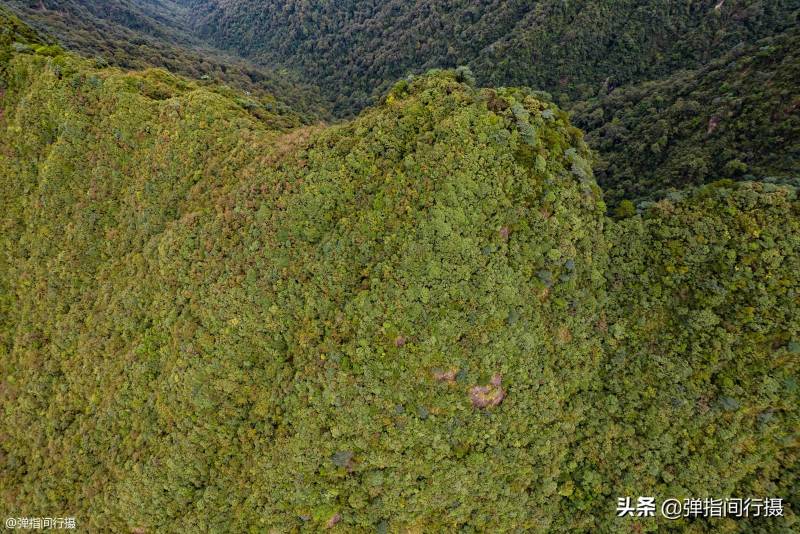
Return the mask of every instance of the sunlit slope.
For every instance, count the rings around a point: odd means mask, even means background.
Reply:
[[[168,428],[155,418],[155,379],[161,364],[143,357],[151,337],[165,328],[159,314],[175,313],[177,292],[165,284],[152,257],[169,228],[196,210],[214,210],[215,198],[247,176],[245,164],[252,165],[252,155],[266,153],[279,134],[265,124],[280,120],[254,105],[252,114],[232,99],[156,71],[136,74],[90,68],[86,62],[63,54],[55,57],[24,53],[4,65],[0,167],[2,218],[0,269],[3,313],[0,325],[3,387],[3,509],[11,514],[74,513],[87,525],[117,525],[128,512],[117,501],[125,496],[115,490],[114,483],[132,475],[138,459],[156,459],[154,437]],[[162,364],[172,359],[165,351]]]
[[[796,529],[800,330],[800,234],[796,189],[785,185],[722,183],[671,198],[618,222],[608,221],[582,136],[561,111],[528,90],[474,88],[467,70],[441,71],[397,83],[379,104],[342,126],[297,128],[295,119],[228,89],[203,86],[156,69],[137,73],[104,68],[41,44],[21,26],[1,33],[0,96],[0,509],[7,516],[73,515],[83,530],[186,531],[503,531],[608,532],[665,528],[660,519],[615,519],[616,497],[784,497],[787,517],[736,522],[712,519],[671,521],[676,530],[789,532]]]
[[[455,73],[438,73],[394,88],[385,104],[349,124],[323,131],[279,131],[280,118],[158,71],[135,73],[93,69],[73,57],[18,54],[11,61],[3,95],[2,167],[4,323],[4,502],[19,515],[54,509],[71,510],[88,525],[183,529],[192,526],[322,524],[339,514],[345,524],[365,529],[389,517],[394,525],[509,525],[547,525],[559,511],[558,486],[572,469],[562,461],[587,407],[574,395],[587,385],[600,359],[600,341],[594,334],[606,255],[602,234],[602,203],[588,167],[586,147],[560,111],[524,92],[477,90],[456,80]]]

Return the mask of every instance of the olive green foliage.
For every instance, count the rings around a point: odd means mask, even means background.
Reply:
[[[31,28],[5,9],[0,6],[0,68],[5,69],[15,52],[30,51],[34,51],[34,47],[46,46],[47,44],[40,35]]]
[[[594,330],[605,260],[599,190],[584,174],[589,151],[563,113],[521,91],[476,91],[446,72],[418,80],[389,94],[386,105],[349,124],[310,136],[272,131],[230,100],[156,70],[139,75],[92,69],[81,59],[20,54],[13,59],[4,100],[3,248],[10,317],[5,329],[4,497],[21,514],[57,507],[76,510],[90,525],[126,527],[254,525],[282,527],[320,521],[340,510],[347,526],[366,528],[387,520],[394,526],[471,524],[488,528],[512,518],[519,527],[547,525],[559,514],[558,485],[570,475],[562,460],[587,407],[571,398],[586,387],[602,353]],[[500,373],[509,395],[499,411],[473,409],[466,390]],[[458,368],[455,384],[437,382],[435,371]],[[353,467],[344,470],[333,461],[343,451],[351,451]],[[495,475],[502,485],[473,476],[478,469]],[[523,140],[519,123],[537,133]],[[60,454],[40,456],[46,447],[56,447]]]
[[[28,53],[14,55],[0,89],[3,124],[0,159],[3,217],[0,233],[1,331],[3,405],[2,483],[3,511],[38,516],[45,511],[77,511],[88,525],[90,514],[97,513],[95,527],[120,524],[109,518],[107,499],[138,499],[116,487],[115,481],[135,466],[136,458],[145,458],[160,430],[155,416],[157,391],[152,387],[164,361],[156,357],[163,329],[150,327],[161,318],[151,312],[175,313],[175,295],[162,282],[159,269],[146,255],[178,217],[198,206],[195,195],[218,196],[233,175],[248,179],[237,164],[246,146],[256,154],[262,153],[252,136],[267,144],[268,124],[280,124],[283,119],[266,120],[266,110],[243,105],[221,94],[156,70],[138,74],[92,69],[89,62],[64,55],[52,57]]]
[[[610,204],[615,204],[622,198],[655,199],[663,196],[666,191],[714,181],[722,177],[741,180],[766,177],[795,178],[800,170],[800,54],[798,47],[800,32],[796,28],[748,46],[741,46],[700,69],[682,72],[661,80],[618,88],[607,95],[576,104],[571,110],[575,124],[587,132],[587,142],[600,154],[594,170]]]
[[[268,98],[277,109],[283,106],[273,95],[279,95],[305,121],[350,116],[379,99],[406,72],[463,65],[459,79],[493,85],[527,85],[549,91],[587,134],[587,143],[597,154],[594,171],[615,214],[618,202],[660,199],[666,192],[724,179],[793,178],[798,172],[799,109],[798,0],[706,0],[694,2],[612,0],[477,2],[344,1],[304,5],[283,1],[152,0],[148,2],[68,0],[15,0],[9,4],[39,28],[58,37],[65,46],[127,68],[155,65],[198,78],[217,80]],[[214,47],[225,48],[240,58],[223,57]]]
[[[369,104],[409,71],[420,72],[431,68],[470,65],[480,83],[491,85],[525,85],[579,100],[627,83],[661,77],[677,70],[697,67],[742,42],[749,42],[797,25],[798,0],[651,0],[647,2],[636,0],[412,0],[301,2],[291,0],[177,0],[191,7],[187,21],[212,43],[268,65],[280,65],[296,71],[335,96],[334,112],[344,116]]]
[[[0,516],[73,515],[86,531],[378,532],[613,532],[635,526],[614,517],[615,498],[622,495],[693,496],[779,496],[788,499],[786,517],[738,524],[676,520],[669,527],[696,532],[743,529],[777,532],[797,529],[798,365],[800,342],[798,199],[792,186],[723,183],[627,212],[621,222],[608,221],[582,134],[554,104],[526,89],[476,89],[469,71],[437,71],[396,83],[378,106],[341,125],[308,127],[225,88],[192,82],[158,69],[127,73],[53,50],[21,49],[5,36],[0,98]]]
[[[721,519],[702,524],[640,521],[644,531],[664,530],[730,532],[792,532],[798,530],[800,455],[800,278],[800,205],[795,188],[769,184],[728,182],[712,185],[653,204],[643,214],[609,226],[610,265],[607,273],[609,300],[604,362],[598,375],[597,412],[586,432],[585,452],[593,482],[578,499],[603,503],[620,494],[683,498],[689,495],[729,496],[784,495],[794,511],[790,522]]]
[[[56,39],[66,48],[96,59],[99,64],[108,64],[130,69],[158,67],[188,76],[209,84],[223,83],[270,101],[273,106],[283,108],[283,114],[290,108],[301,115],[307,122],[329,117],[324,96],[313,82],[302,82],[289,70],[283,69],[279,71],[222,53],[203,42],[186,29],[187,10],[172,0],[115,0],[111,1],[79,0],[9,0],[6,4],[28,23]]]

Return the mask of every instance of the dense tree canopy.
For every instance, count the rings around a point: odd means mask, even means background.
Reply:
[[[609,202],[614,204],[624,198],[653,199],[663,196],[666,191],[712,182],[721,178],[742,179],[769,178],[783,180],[797,179],[800,174],[800,48],[800,31],[794,29],[734,50],[700,69],[680,72],[664,79],[621,87],[606,95],[575,104],[571,111],[575,124],[587,132],[587,141],[598,153],[595,171]]]
[[[551,98],[572,113],[574,123],[587,132],[587,143],[596,153],[594,167],[609,206],[626,214],[636,203],[661,198],[666,192],[722,179],[791,181],[797,175],[800,132],[800,110],[797,0],[766,2],[758,0],[632,2],[628,0],[399,2],[394,0],[337,2],[170,0],[95,2],[87,0],[14,0],[9,4],[23,17],[65,47],[126,68],[162,67],[213,83],[222,82],[267,100],[284,115],[291,113],[284,102],[307,124],[323,118],[352,116],[385,93],[407,72],[469,64],[477,81],[494,85],[525,85],[550,92]],[[225,56],[221,48],[248,58]]]
[[[187,31],[187,10],[172,0],[148,0],[144,1],[122,0],[107,1],[84,0],[9,0],[6,4],[28,23],[58,42],[66,48],[96,59],[99,63],[137,69],[159,67],[209,83],[225,83],[244,91],[272,100],[274,105],[289,106],[309,122],[329,117],[327,101],[324,94],[311,82],[300,81],[292,70],[282,69],[280,71],[220,52]]]
[[[191,81],[158,68],[131,73],[63,52],[7,16],[0,32],[0,473],[0,507],[5,515],[32,516],[63,510],[87,530],[154,531],[465,531],[645,532],[667,527],[694,532],[790,532],[798,528],[798,428],[800,424],[800,205],[793,185],[724,182],[672,195],[616,222],[608,219],[583,135],[546,95],[526,89],[477,89],[468,70],[436,71],[399,81],[358,118],[330,127],[301,125],[296,114],[219,85]],[[616,497],[649,494],[666,497],[777,496],[788,500],[783,518],[658,520],[614,518]]]
[[[683,69],[697,67],[741,42],[750,42],[797,25],[798,0],[696,0],[685,2],[670,0],[509,0],[341,0],[333,2],[300,2],[293,0],[176,0],[192,7],[189,20],[209,41],[266,64],[285,66],[316,82],[337,98],[334,111],[345,115],[368,104],[409,71],[420,72],[430,68],[469,65],[481,83],[496,85],[523,85],[583,99],[621,84],[655,78]]]
[[[680,497],[684,495],[787,495],[793,509],[798,509],[800,414],[798,381],[800,377],[800,277],[800,205],[796,188],[765,183],[735,183],[727,181],[680,193],[650,206],[643,214],[608,226],[610,261],[606,276],[609,298],[604,364],[598,374],[595,427],[586,428],[585,462],[595,482],[588,496],[609,498],[617,493]],[[726,519],[703,525],[673,524],[667,520],[659,528],[693,532],[708,528],[715,532],[790,532],[798,528],[797,519],[775,523]]]

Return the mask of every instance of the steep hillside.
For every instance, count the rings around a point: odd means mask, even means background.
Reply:
[[[681,72],[660,80],[622,87],[606,95],[579,103],[571,109],[574,124],[587,132],[587,141],[599,154],[595,172],[609,202],[614,205],[623,198],[648,199],[661,197],[667,191],[717,180],[721,178],[746,179],[769,177],[780,179],[800,178],[800,48],[800,32],[795,28],[786,32],[734,50],[700,69]]]
[[[384,106],[347,125],[320,132],[270,130],[235,101],[159,71],[136,74],[94,69],[88,62],[62,55],[18,54],[12,59],[3,98],[2,272],[8,316],[2,334],[4,502],[21,515],[55,507],[73,510],[92,528],[168,528],[321,525],[340,515],[345,525],[361,529],[381,523],[500,526],[512,516],[516,525],[547,524],[558,516],[557,480],[570,471],[562,460],[587,407],[569,399],[587,385],[600,357],[600,342],[594,334],[605,259],[599,189],[593,184],[579,132],[567,125],[565,114],[523,92],[474,90],[446,72],[395,88]],[[498,477],[492,484],[471,476],[479,466]],[[507,477],[525,498],[505,500]]]
[[[69,48],[105,58],[122,67],[160,66],[214,83],[221,80],[256,95],[286,116],[286,101],[305,123],[330,117],[330,108],[339,117],[353,115],[409,71],[444,65],[469,64],[477,79],[494,85],[521,84],[548,90],[570,111],[576,125],[587,132],[587,143],[598,154],[593,165],[607,202],[618,215],[630,214],[635,204],[661,198],[669,192],[722,179],[792,181],[800,175],[800,108],[797,0],[764,3],[753,1],[651,2],[645,8],[629,1],[529,2],[336,2],[319,5],[273,1],[153,0],[148,2],[68,0],[12,1],[13,8]],[[209,41],[271,67],[257,67],[247,60],[224,57],[210,47]],[[322,84],[320,91],[306,84]]]
[[[606,275],[609,298],[604,364],[600,367],[592,424],[580,431],[588,439],[575,455],[584,459],[584,483],[576,501],[605,503],[620,495],[654,495],[661,499],[694,496],[784,495],[794,511],[785,523],[756,518],[745,521],[730,518],[679,522],[659,519],[658,530],[761,533],[792,532],[800,527],[796,510],[800,510],[800,326],[800,207],[797,189],[769,184],[723,182],[683,193],[653,205],[641,215],[607,226],[610,262]],[[641,519],[642,531],[656,531],[656,521]]]
[[[787,499],[785,517],[743,520],[683,519],[670,526],[696,532],[796,530],[800,336],[800,235],[797,192],[792,186],[720,184],[674,198],[620,222],[609,222],[582,134],[555,105],[528,90],[475,88],[467,71],[438,71],[395,84],[379,105],[336,127],[297,127],[296,120],[232,90],[190,81],[157,69],[134,73],[105,67],[39,43],[31,32],[9,19],[0,32],[0,453],[0,509],[6,517],[74,514],[81,529],[123,531],[506,531],[603,532],[656,530],[660,520],[615,518],[616,497],[652,493],[660,497],[773,496]]]
[[[14,53],[19,51],[21,47],[26,47],[36,45],[44,45],[48,44],[45,39],[29,26],[24,23],[8,11],[0,8],[0,55],[0,67],[7,68]]]
[[[660,77],[680,69],[695,68],[742,42],[749,42],[797,25],[798,0],[694,0],[690,2],[618,0],[546,0],[530,1],[466,0],[428,1],[382,0],[303,3],[290,0],[177,0],[191,7],[191,22],[212,42],[262,63],[296,69],[337,97],[336,113],[351,114],[384,93],[392,82],[412,71],[419,72],[434,67],[470,66],[480,82],[495,85],[524,85],[575,98],[585,98],[621,84]]]
[[[8,0],[7,6],[26,22],[57,41],[66,48],[97,59],[100,63],[129,68],[161,67],[200,80],[207,80],[211,83],[224,83],[264,98],[270,98],[275,106],[287,106],[301,114],[307,122],[330,117],[325,96],[312,82],[301,81],[291,70],[284,69],[277,71],[216,50],[187,30],[189,25],[187,9],[170,0],[148,0],[144,1],[118,0],[103,2],[88,0]],[[275,99],[275,95],[280,95],[280,101]]]

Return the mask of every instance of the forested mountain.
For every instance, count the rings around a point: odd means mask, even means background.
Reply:
[[[224,83],[259,96],[269,98],[279,107],[284,102],[309,122],[329,117],[329,105],[324,95],[312,82],[301,81],[291,70],[277,70],[220,52],[188,30],[188,10],[172,0],[116,0],[112,1],[80,0],[9,0],[5,3],[28,23],[65,47],[102,62],[126,68],[162,67],[197,79]]]
[[[800,322],[800,214],[797,188],[764,183],[729,183],[688,190],[647,209],[643,215],[608,225],[606,236],[610,249],[606,290],[610,297],[607,310],[608,334],[604,339],[605,359],[598,376],[601,385],[593,397],[596,418],[581,434],[587,436],[586,457],[592,468],[585,469],[582,487],[598,488],[590,497],[602,502],[615,493],[656,495],[685,494],[730,495],[785,494],[796,511],[798,504],[800,418],[792,406],[800,381],[800,343],[795,342]],[[657,529],[649,522],[630,531],[727,532],[792,532],[800,527],[797,518],[771,524],[727,519],[666,524]]]
[[[87,531],[299,531],[382,532],[449,531],[658,532],[793,532],[799,528],[800,237],[797,1],[321,2],[17,0],[7,3],[39,32],[0,9],[0,510],[4,518],[67,512]],[[613,504],[622,495],[669,497],[783,497],[784,516],[771,518],[616,518]],[[353,118],[332,126],[312,124],[329,110]],[[457,64],[471,66],[407,77],[407,72]]]
[[[469,65],[481,83],[496,85],[524,85],[581,100],[625,83],[663,76],[678,70],[698,67],[741,42],[750,42],[797,25],[800,0],[693,0],[689,1],[659,0],[644,2],[637,0],[440,0],[436,1],[378,0],[345,0],[333,2],[300,2],[293,0],[176,0],[191,7],[190,22],[213,43],[269,65],[284,65],[319,83],[337,98],[335,112],[345,115],[368,104],[409,71],[420,72],[430,68]]]
[[[573,114],[573,122],[588,133],[587,142],[597,154],[594,166],[608,204],[616,210],[622,200],[643,201],[661,198],[666,192],[723,179],[792,179],[797,175],[800,102],[797,20],[800,0],[754,1],[633,2],[629,0],[437,2],[355,1],[321,3],[199,0],[95,2],[91,0],[13,0],[15,9],[70,49],[101,56],[122,67],[163,66],[175,72],[222,81],[271,99],[274,107],[286,101],[304,121],[354,115],[409,72],[433,67],[468,65],[480,84],[523,85],[546,90]],[[223,57],[214,47],[247,56],[248,60]],[[620,213],[630,213],[630,203]]]
[[[679,72],[663,79],[624,86],[604,95],[575,104],[571,109],[574,123],[587,133],[587,142],[599,154],[594,170],[609,202],[615,204],[620,200],[658,198],[665,192],[724,178],[749,179],[769,177],[779,180],[800,178],[800,32],[795,28],[749,45],[742,45],[699,69]]]
[[[792,184],[723,181],[677,193],[619,221],[608,219],[584,135],[545,94],[528,89],[478,87],[467,69],[434,71],[395,83],[377,105],[336,126],[300,125],[295,114],[214,83],[193,81],[158,69],[128,72],[62,51],[10,16],[1,16],[0,37],[0,510],[9,516],[74,515],[81,530],[137,532],[245,531],[422,532],[656,532],[794,532],[800,526],[798,481],[800,405],[800,199]],[[618,496],[784,498],[783,517],[711,518],[615,517]],[[753,72],[768,68],[756,56]],[[589,110],[612,105],[600,98]]]

